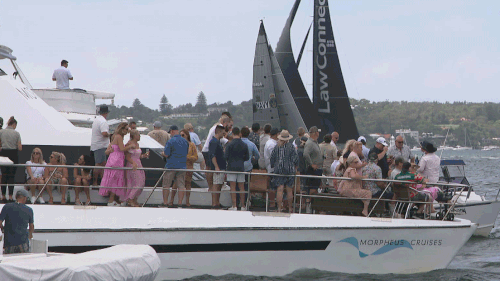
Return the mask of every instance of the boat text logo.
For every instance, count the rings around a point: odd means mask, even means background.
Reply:
[[[328,88],[328,75],[321,71],[326,68],[327,64],[327,59],[326,54],[327,50],[327,46],[330,47],[334,46],[333,40],[326,40],[326,27],[325,29],[326,21],[325,17],[328,6],[325,6],[327,0],[319,0],[318,2],[319,4],[317,8],[318,19],[317,23],[318,34],[317,32],[318,40],[317,52],[316,63],[317,68],[318,66],[320,77],[320,99],[326,103],[326,108],[318,108],[319,113],[330,113],[330,100]]]
[[[401,239],[399,240],[395,240],[391,239],[387,240],[383,239],[361,239],[358,244],[358,239],[354,237],[349,237],[344,239],[337,242],[338,243],[347,243],[355,247],[358,251],[361,258],[363,258],[371,255],[374,256],[383,254],[389,252],[398,248],[407,248],[413,250],[414,246],[442,246],[442,239],[414,239],[409,241]],[[379,249],[370,254],[367,254],[361,251],[359,247],[363,245],[374,246],[381,246]]]

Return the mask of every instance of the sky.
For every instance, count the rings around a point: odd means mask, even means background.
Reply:
[[[74,78],[69,87],[116,93],[115,104],[131,106],[135,97],[150,108],[157,108],[163,93],[172,105],[195,103],[198,92],[203,91],[209,103],[231,101],[236,104],[251,99],[253,62],[260,19],[264,22],[270,44],[275,48],[294,1],[290,0],[211,0],[156,0],[100,0],[2,0],[0,4],[0,44],[10,47],[17,58],[17,62],[34,88],[54,88],[56,83],[51,81],[52,71],[58,68],[62,59],[67,59]],[[498,83],[500,76],[500,1],[479,1],[443,0],[425,1],[339,0],[329,2],[333,29],[349,97],[377,101],[441,101],[500,102]],[[297,55],[312,18],[313,0],[302,0],[291,34],[294,51]],[[307,89],[312,90],[312,44],[309,43],[300,66],[300,72]],[[0,67],[12,74],[6,61],[1,61]]]

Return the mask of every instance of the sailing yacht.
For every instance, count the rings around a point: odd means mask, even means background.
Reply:
[[[459,145],[458,145],[454,148],[452,149],[455,150],[472,150],[472,147],[467,147],[467,136],[466,127],[464,130],[465,134],[465,138],[464,145],[463,147]]]

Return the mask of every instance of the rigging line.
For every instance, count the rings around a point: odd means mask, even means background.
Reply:
[[[444,149],[448,135],[450,128],[450,126],[447,131],[447,133],[445,139],[443,143],[443,147],[441,151],[441,153],[439,157],[440,161],[441,160],[443,152],[444,152]]]

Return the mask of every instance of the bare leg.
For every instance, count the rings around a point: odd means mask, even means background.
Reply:
[[[170,200],[168,205],[172,206],[173,204],[174,199],[177,192],[178,187],[177,182],[177,180],[175,179],[172,185],[172,188]]]
[[[192,178],[192,172],[187,172],[186,175],[185,183],[186,191],[186,206],[188,207],[192,206],[190,204],[189,198],[190,200],[190,194]],[[204,163],[203,161],[202,163]]]
[[[362,212],[362,213],[364,216],[368,216],[368,211],[370,200],[362,200],[363,204],[364,204],[364,208]]]
[[[81,188],[79,186],[83,185],[82,184],[82,180],[81,178],[77,178],[75,181],[75,205],[80,205],[81,203],[79,196]]]
[[[219,198],[220,198],[220,193],[222,185],[223,184],[214,184],[215,192],[220,192],[218,193],[214,193],[215,195],[215,205],[213,206],[219,206],[220,204]],[[218,194],[219,196],[217,196]]]
[[[183,202],[184,197],[186,188],[182,186],[179,186],[178,189],[179,190],[178,197],[178,205],[181,206]]]
[[[37,179],[30,179],[29,181],[28,179],[29,188],[31,192],[31,196],[33,197],[37,196],[35,195],[36,193],[36,184],[38,183]],[[33,204],[35,203],[33,202],[32,202]]]
[[[82,179],[82,185],[85,186],[84,191],[86,195],[87,199],[86,203],[87,205],[91,203],[90,194],[90,188],[88,187],[89,185],[89,183],[87,179]]]
[[[230,183],[229,181],[230,186],[231,196],[232,203],[232,207],[235,208],[236,206],[236,192],[235,194],[236,188],[236,182],[231,181]]]
[[[287,196],[287,200],[289,213],[293,213],[293,206],[292,202],[293,198],[293,189],[290,187],[286,187]]]
[[[49,195],[49,199],[48,203],[51,204],[53,204],[53,198],[52,189],[53,187],[50,183],[49,185],[49,180],[47,180],[46,183],[47,184],[45,190],[46,188],[46,190]]]
[[[244,194],[245,190],[244,182],[240,182],[236,183],[238,184],[239,191],[243,193],[239,193],[240,205],[240,207],[245,207],[246,209],[245,193]]]
[[[281,212],[282,210],[283,192],[284,187],[285,186],[281,185],[277,187],[276,197],[277,205],[278,212]]]
[[[60,187],[61,193],[61,204],[65,204],[70,202],[66,202],[66,196],[67,186],[68,182],[66,178],[62,178],[60,182],[61,185],[64,185]]]

